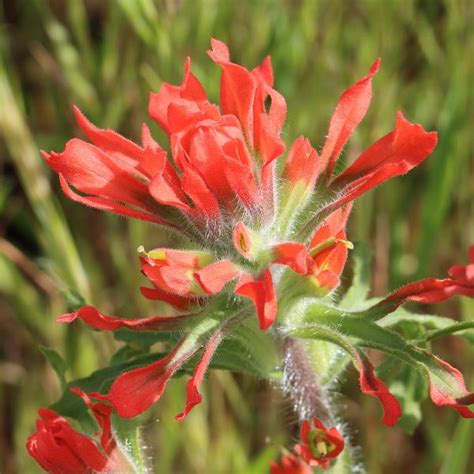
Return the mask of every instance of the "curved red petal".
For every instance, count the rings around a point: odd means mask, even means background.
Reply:
[[[321,165],[328,175],[331,175],[337,160],[342,149],[352,133],[363,119],[369,107],[372,95],[372,79],[379,69],[380,59],[377,59],[371,67],[368,75],[354,84],[341,95],[330,122],[328,134],[321,156]]]

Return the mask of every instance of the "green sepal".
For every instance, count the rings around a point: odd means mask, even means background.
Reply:
[[[350,253],[350,260],[352,263],[352,278],[350,286],[337,304],[338,308],[355,311],[366,308],[364,304],[370,291],[371,269],[372,256],[367,244],[361,242],[357,242],[354,244],[354,248]]]

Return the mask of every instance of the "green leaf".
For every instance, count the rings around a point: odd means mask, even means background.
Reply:
[[[361,303],[366,300],[370,289],[372,255],[366,243],[358,242],[355,245],[354,250],[350,253],[353,264],[353,275],[351,285],[338,304],[341,309],[349,309],[354,310],[363,309]]]
[[[459,419],[456,430],[449,447],[445,454],[443,463],[441,467],[440,473],[445,474],[469,472],[468,466],[470,457],[472,453],[472,448],[474,440],[474,427],[471,420],[467,420]]]
[[[57,375],[60,382],[62,389],[66,384],[65,373],[67,369],[67,364],[60,354],[53,349],[43,346],[39,346],[40,351],[45,357]]]
[[[422,417],[420,403],[428,397],[428,387],[426,380],[418,370],[404,364],[398,374],[389,384],[389,389],[392,394],[396,396],[400,403],[402,408],[402,416],[399,420],[397,425],[410,434],[412,434],[420,422]],[[394,366],[400,365],[399,361],[393,358],[389,358],[378,368],[377,373],[383,372],[383,367],[387,362]],[[386,381],[391,379],[385,377]]]
[[[341,311],[334,307],[329,307],[316,304],[307,306],[305,316],[299,326],[290,328],[288,333],[298,337],[314,339],[332,340],[327,336],[328,332],[332,338],[335,333],[344,338],[349,338],[356,347],[376,349],[399,359],[416,369],[417,367],[426,376],[431,385],[435,386],[437,391],[455,399],[462,398],[467,395],[466,390],[461,388],[461,384],[447,364],[440,363],[439,359],[422,349],[418,348],[406,340],[399,334],[390,331],[374,323]],[[336,344],[339,341],[333,339]]]
[[[67,307],[68,312],[73,312],[86,305],[85,299],[76,291],[70,288],[68,288],[62,291]]]
[[[166,342],[175,343],[181,338],[181,334],[177,332],[168,332],[148,331],[144,332],[136,331],[126,328],[122,328],[114,332],[114,338],[119,341],[125,342],[128,344],[141,347],[147,349],[156,343],[161,342]]]

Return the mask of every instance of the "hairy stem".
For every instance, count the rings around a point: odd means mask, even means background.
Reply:
[[[332,417],[330,412],[327,398],[307,357],[302,342],[290,337],[286,337],[282,340],[282,344],[284,355],[284,375],[283,386],[284,392],[291,396],[294,403],[294,408],[300,419],[301,420],[317,417],[327,423],[331,421]]]

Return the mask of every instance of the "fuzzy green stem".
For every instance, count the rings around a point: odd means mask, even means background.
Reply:
[[[145,461],[143,457],[142,446],[141,444],[142,442],[140,434],[140,428],[137,426],[130,431],[130,436],[129,440],[130,444],[130,454],[134,462],[135,467],[137,474],[144,474],[147,472],[146,465]]]

